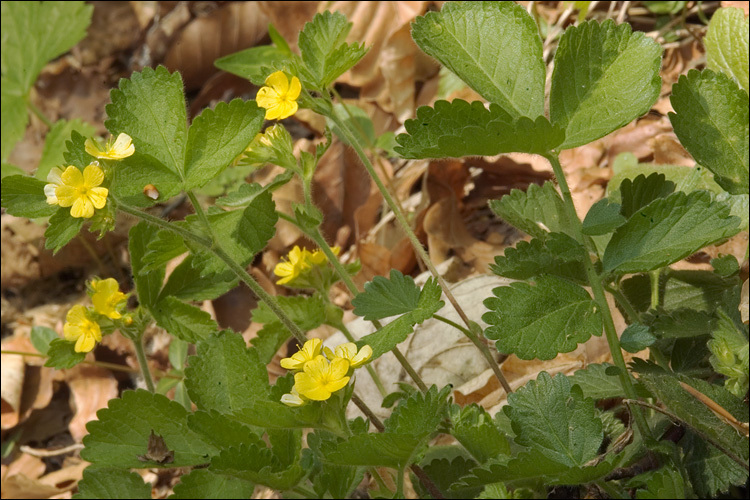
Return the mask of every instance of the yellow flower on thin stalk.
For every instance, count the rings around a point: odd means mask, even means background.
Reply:
[[[301,272],[305,271],[309,266],[304,258],[306,250],[303,251],[299,246],[295,246],[289,253],[286,260],[284,260],[275,266],[274,273],[282,279],[277,280],[277,284],[285,284],[292,281],[299,276]]]
[[[329,362],[324,356],[320,355],[308,362],[304,366],[304,370],[295,374],[295,387],[300,396],[315,401],[321,401],[329,399],[332,394],[346,386],[350,378],[347,374],[350,367],[348,360],[341,358],[337,358]]]
[[[265,86],[260,89],[256,96],[256,101],[259,106],[266,109],[265,119],[270,120],[283,119],[293,115],[297,111],[298,107],[296,100],[299,96],[301,91],[301,85],[299,79],[294,75],[290,81],[287,76],[283,71],[276,71],[267,77],[265,81]]]
[[[284,358],[279,362],[283,368],[296,371],[303,371],[305,364],[320,355],[322,345],[322,341],[316,337],[305,342],[304,346],[297,352],[288,358]]]
[[[94,291],[92,298],[95,311],[112,319],[119,319],[123,316],[118,310],[126,301],[127,297],[124,293],[120,292],[118,282],[113,278],[107,278],[109,279],[92,281],[91,287]]]
[[[61,184],[55,187],[54,192],[57,202],[62,207],[71,207],[71,216],[75,218],[89,218],[93,216],[95,210],[105,207],[109,189],[100,186],[104,180],[104,174],[97,161],[91,163],[81,172],[76,166],[68,166],[60,176]],[[45,188],[45,193],[48,197],[47,202],[51,200],[47,187],[49,183]]]
[[[350,342],[337,346],[333,352],[329,347],[324,347],[324,351],[329,360],[333,360],[338,358],[345,359],[349,362],[351,368],[357,368],[363,365],[372,357],[373,351],[369,345],[364,345],[361,349],[357,350],[356,343],[351,342]]]
[[[120,133],[115,140],[114,135],[103,145],[98,141],[92,138],[88,138],[85,142],[85,149],[87,153],[99,159],[116,160],[120,160],[128,157],[135,153],[135,148],[132,142],[132,138],[128,135],[124,133]]]
[[[101,330],[98,324],[89,318],[85,307],[81,305],[75,305],[68,311],[63,329],[65,339],[75,343],[74,348],[75,352],[88,352],[92,350],[96,343],[102,340]]]

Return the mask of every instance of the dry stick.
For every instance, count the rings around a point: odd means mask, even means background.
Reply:
[[[472,323],[456,300],[445,281],[433,264],[424,248],[410,227],[404,215],[399,209],[389,192],[375,171],[373,166],[345,123],[338,116],[334,110],[330,117],[345,135],[350,145],[354,148],[363,164],[381,192],[389,207],[409,239],[416,253],[437,280],[447,298],[468,328],[472,330]],[[500,368],[493,369],[506,393],[512,393],[511,388]],[[483,343],[475,335],[469,338],[481,352]],[[490,366],[497,365],[493,358]]]
[[[80,450],[84,448],[84,444],[76,443],[62,448],[52,450],[32,448],[26,445],[22,445],[19,447],[19,451],[38,458],[45,458],[57,456]]]
[[[622,6],[618,14],[617,21],[616,19],[617,24],[622,24],[626,16],[631,3],[631,1],[624,1]]]

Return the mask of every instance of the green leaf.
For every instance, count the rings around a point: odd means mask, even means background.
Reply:
[[[35,326],[31,328],[30,336],[30,340],[39,353],[43,354],[47,354],[52,340],[59,338],[57,332],[50,328],[42,326]]]
[[[443,307],[444,303],[440,298],[442,291],[436,280],[430,278],[425,284],[420,294],[418,303],[416,308],[393,321],[374,333],[364,336],[357,343],[359,349],[366,344],[373,349],[371,360],[375,360],[380,356],[391,350],[406,339],[413,329],[414,325],[421,323],[429,318]]]
[[[24,170],[17,166],[6,163],[2,163],[0,167],[0,177],[3,179],[7,177],[15,175],[19,175],[26,176],[26,172]]]
[[[490,264],[490,269],[496,274],[514,279],[525,280],[544,274],[548,274],[566,278],[579,283],[586,283],[585,270],[583,266],[583,259],[587,258],[583,246],[564,233],[550,233],[547,239],[535,238],[528,242],[520,241],[515,248],[511,247],[506,248],[503,256],[495,256],[495,264]]]
[[[66,142],[66,150],[62,153],[66,164],[75,166],[82,170],[96,159],[85,151],[85,144],[86,138],[76,130],[72,130],[70,134],[70,140]],[[118,172],[115,169],[115,174]]]
[[[597,414],[593,399],[586,398],[578,391],[573,389],[573,382],[561,374],[553,378],[543,371],[535,381],[530,382],[508,397],[508,405],[504,411],[510,417],[516,437],[516,443],[539,450],[547,457],[559,463],[572,467],[584,465],[596,456],[603,437],[602,423]]]
[[[661,46],[641,32],[633,33],[629,24],[625,23],[618,25],[611,19],[600,24],[595,21],[588,21],[566,29],[560,41],[555,57],[550,98],[550,117],[553,124],[565,129],[565,140],[560,149],[567,149],[586,144],[604,136],[616,130],[649,111],[659,96],[661,88],[660,68],[662,51]]]
[[[488,203],[494,213],[517,228],[536,238],[546,238],[549,232],[563,232],[574,238],[576,233],[566,214],[564,203],[552,182],[547,182],[541,186],[532,183],[525,192],[520,190],[514,189],[499,200],[492,200]]]
[[[47,204],[44,192],[44,187],[47,183],[25,175],[12,175],[2,179],[1,198],[1,203],[8,213],[15,216],[31,218],[52,216],[58,210],[59,206]]]
[[[2,2],[2,49],[1,64],[3,78],[17,85],[25,95],[36,80],[41,70],[48,62],[69,50],[86,36],[86,30],[90,23],[94,6],[78,1],[65,2],[56,1],[52,2]]]
[[[729,215],[729,207],[725,204],[711,201],[710,193],[703,191],[697,191],[687,195],[679,191],[666,198],[658,199],[638,211],[623,225],[616,230],[604,253],[603,260],[604,270],[620,273],[647,272],[676,262],[692,254],[706,246],[736,234],[739,229],[739,218]]]
[[[120,79],[119,88],[111,91],[111,103],[106,106],[108,118],[105,125],[111,134],[127,133],[132,139],[137,153],[145,158],[150,157],[158,164],[177,174],[180,179],[184,178],[185,145],[187,134],[186,119],[186,109],[181,76],[178,72],[172,73],[160,65],[156,70],[149,68],[133,73],[130,79]],[[160,191],[162,186],[152,182]]]
[[[285,405],[276,400],[255,400],[249,407],[233,413],[232,418],[251,425],[270,429],[307,428],[319,425],[322,411],[320,405],[307,405],[297,408],[293,408]]]
[[[447,397],[453,388],[449,384],[438,391],[437,386],[432,385],[427,392],[415,392],[407,398],[400,401],[397,407],[385,422],[385,432],[389,433],[410,435],[421,439],[436,432],[442,420],[447,417],[448,402]]]
[[[697,496],[701,498],[715,498],[719,492],[727,493],[731,485],[743,485],[748,479],[748,472],[733,460],[728,457],[722,452],[699,437],[693,431],[688,431],[679,444],[685,451],[684,463],[693,488]]]
[[[651,332],[648,326],[638,323],[632,323],[626,327],[621,336],[620,342],[621,348],[630,353],[636,353],[652,345],[657,339]]]
[[[748,138],[749,134],[748,113],[748,94],[726,75],[708,70],[701,72],[692,69],[687,76],[682,75],[672,89],[671,102],[676,113],[668,113],[675,132],[681,143],[699,163],[713,172],[717,183],[731,194],[747,194],[749,185],[748,174]]]
[[[49,218],[49,226],[45,232],[45,248],[52,249],[55,254],[78,234],[83,225],[85,219],[71,217],[69,208],[60,208]]]
[[[491,325],[485,331],[485,337],[495,340],[498,351],[505,353],[514,353],[520,358],[526,360],[537,358],[543,360],[554,358],[558,353],[571,351],[594,335],[599,336],[602,331],[601,315],[596,304],[585,289],[564,279],[551,276],[539,276],[534,286],[518,282],[492,289],[494,296],[484,300],[484,304],[490,311],[483,315],[482,319]]]
[[[154,267],[150,272],[145,269],[146,265],[145,257],[148,251],[148,245],[157,239],[158,234],[162,232],[157,228],[141,221],[129,231],[129,249],[132,272],[140,304],[150,310],[156,305],[165,274],[165,266]]]
[[[498,429],[490,415],[481,407],[476,404],[472,404],[461,408],[456,405],[451,406],[451,420],[453,424],[451,433],[469,452],[480,464],[500,455],[510,455],[510,446],[506,436]]]
[[[592,236],[608,234],[624,223],[627,219],[620,213],[621,205],[616,203],[612,203],[607,198],[603,198],[591,206],[584,219],[582,228],[583,234]]]
[[[216,205],[235,208],[246,207],[258,197],[268,191],[272,192],[283,185],[290,181],[294,175],[294,171],[287,171],[278,175],[269,183],[263,186],[257,183],[246,184],[241,184],[237,190],[229,193],[225,196],[218,198],[215,202]]]
[[[186,258],[173,270],[159,295],[159,301],[170,296],[183,300],[212,300],[234,288],[238,281],[236,274],[229,270],[221,272],[212,272],[202,266],[203,260],[192,255]]]
[[[239,443],[252,443],[261,446],[266,446],[260,436],[247,426],[240,423],[215,410],[205,411],[199,411],[193,413],[188,416],[188,425],[191,430],[202,436],[204,440],[213,445],[218,449],[223,449],[235,446]]]
[[[435,459],[425,464],[420,465],[424,471],[442,493],[444,498],[460,499],[465,498],[475,498],[480,493],[481,489],[477,487],[465,489],[452,486],[460,481],[476,465],[475,461],[459,455],[451,459],[445,458]],[[412,476],[412,482],[417,492],[421,494],[420,498],[427,498],[428,493],[420,482],[415,476]]]
[[[618,189],[621,202],[621,214],[626,218],[630,218],[635,213],[655,200],[667,197],[675,191],[675,186],[674,182],[666,180],[665,174],[654,172],[647,177],[642,174],[632,179],[627,178],[623,180]]]
[[[20,89],[14,87],[20,85],[7,80],[4,75],[0,81],[1,117],[2,118],[1,133],[0,155],[4,164],[16,144],[24,135],[28,119],[28,113],[25,99]],[[3,10],[6,3],[3,3]]]
[[[392,269],[390,273],[390,279],[380,276],[374,277],[372,281],[365,284],[363,293],[358,294],[352,301],[354,315],[363,316],[366,321],[378,320],[383,318],[406,313],[411,311],[418,307],[421,289],[414,283],[413,277],[405,276],[397,270]]]
[[[746,92],[750,92],[749,84],[748,55],[749,37],[748,32],[749,26],[748,19],[742,10],[737,8],[719,8],[713,15],[709,24],[707,33],[703,40],[706,47],[707,65],[709,69],[722,72],[737,81],[742,89]]]
[[[451,2],[445,4],[440,12],[430,12],[416,19],[412,26],[412,36],[417,44],[429,55],[437,59],[487,100],[497,104],[515,119],[524,116],[533,119],[544,114],[544,102],[545,66],[542,56],[542,45],[536,24],[523,7],[513,2]]]
[[[260,361],[265,364],[270,363],[275,355],[291,336],[290,331],[279,322],[264,325],[262,329],[258,331],[257,335],[250,341],[252,346],[257,350]]]
[[[214,109],[206,109],[194,119],[188,131],[187,148],[185,162],[186,190],[203,186],[227,167],[235,158],[241,154],[259,131],[264,121],[265,109],[259,108],[254,101],[244,101],[240,99],[235,99],[229,103],[219,102]]]
[[[571,383],[579,386],[582,390],[585,397],[595,399],[606,399],[620,397],[625,397],[625,393],[618,376],[607,373],[607,369],[614,365],[606,363],[601,364],[590,364],[584,369],[578,370],[569,377]]]
[[[169,296],[160,299],[149,308],[157,324],[176,337],[191,343],[208,338],[218,331],[218,326],[208,313],[195,306],[186,303],[174,297]]]
[[[338,444],[335,450],[326,454],[325,459],[335,464],[367,466],[382,466],[398,469],[406,465],[410,460],[414,452],[420,445],[420,439],[410,435],[404,434],[381,433],[379,434],[369,433],[354,436]]]
[[[686,488],[685,481],[682,477],[679,472],[668,465],[658,470],[651,473],[646,483],[646,489],[637,489],[635,499],[661,499],[686,498]]]
[[[281,309],[288,315],[291,320],[299,326],[301,330],[308,331],[318,327],[326,321],[326,303],[321,297],[317,295],[312,296],[277,296],[276,299]],[[252,313],[252,321],[258,323],[267,324],[280,323],[279,319],[273,311],[265,303],[260,302],[257,307]]]
[[[51,340],[48,349],[46,353],[48,357],[45,366],[61,369],[71,368],[84,360],[86,353],[78,352],[74,351],[75,342],[71,342],[61,338],[56,338]]]
[[[429,158],[460,157],[469,155],[492,156],[503,153],[516,152],[543,154],[561,144],[564,138],[564,132],[558,127],[553,127],[545,117],[540,116],[533,120],[526,117],[514,118],[498,105],[491,103],[488,110],[481,101],[475,101],[470,104],[460,99],[449,101],[436,101],[433,108],[422,106],[417,111],[417,118],[405,121],[405,127],[408,134],[400,134],[396,139],[399,144],[394,150],[405,158]]]
[[[216,410],[221,413],[229,413],[248,407],[255,400],[268,398],[268,375],[255,350],[247,348],[241,335],[224,331],[200,341],[197,346],[197,355],[188,358],[188,367],[185,371],[187,379],[186,384],[190,397],[199,408]]]
[[[166,264],[173,259],[187,252],[188,249],[182,236],[176,233],[166,230],[157,230],[154,235],[152,233],[146,241],[146,247],[145,252],[141,257],[141,262],[139,272],[148,273],[165,268]],[[159,290],[157,287],[156,291],[158,295]],[[161,280],[163,282],[163,275]]]
[[[67,149],[66,143],[70,138],[73,130],[85,137],[93,136],[95,132],[95,128],[90,124],[79,119],[68,121],[61,119],[56,122],[46,135],[43,152],[36,171],[34,175],[38,179],[46,181],[48,173],[53,167],[63,165],[65,160],[64,155]]]
[[[125,468],[183,467],[207,463],[210,457],[219,451],[200,436],[188,428],[187,422],[188,412],[183,406],[160,395],[143,390],[124,391],[121,398],[110,400],[108,408],[97,411],[98,419],[90,421],[87,425],[88,435],[82,440],[86,448],[80,452],[83,459],[103,466],[113,466]],[[159,464],[153,461],[142,462],[137,456],[146,454],[149,437],[152,431],[157,435],[162,436],[168,449],[174,451],[174,462],[167,464]]]
[[[113,171],[114,175],[110,189],[112,194],[125,203],[137,207],[148,207],[158,203],[163,203],[179,193],[182,188],[182,181],[180,175],[162,164],[155,158],[142,152],[136,147],[136,152],[131,156],[119,161]],[[157,199],[152,199],[144,193],[144,188],[149,184],[154,186],[158,193]]]
[[[244,499],[251,498],[255,487],[255,483],[240,478],[218,473],[210,469],[194,469],[187,474],[181,476],[179,483],[174,486],[174,494],[167,498],[171,499]]]
[[[287,468],[282,467],[270,449],[254,445],[241,444],[241,445],[223,450],[220,455],[214,458],[211,463],[210,470],[226,475],[265,485],[273,489],[283,490],[292,489],[306,473],[298,463]]]
[[[345,40],[352,26],[342,13],[326,11],[316,14],[311,22],[306,23],[299,35],[298,45],[301,51],[302,59],[314,80],[310,82],[320,89],[325,89],[345,72],[356,64],[364,56],[367,51],[363,44],[347,44]]]
[[[110,467],[97,467],[89,466],[83,472],[83,476],[78,485],[78,493],[73,495],[73,499],[99,499],[103,498],[110,499],[151,499],[152,484],[144,482],[140,475],[125,469]]]
[[[250,48],[223,57],[215,61],[214,65],[220,69],[249,80],[254,84],[258,86],[263,86],[266,77],[272,72],[268,69],[282,66],[291,58],[285,52],[271,45],[265,45]]]

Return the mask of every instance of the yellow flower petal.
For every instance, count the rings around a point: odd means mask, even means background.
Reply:
[[[58,202],[61,207],[70,207],[77,200],[78,196],[78,189],[71,186],[63,185],[57,187],[55,191]]]
[[[93,348],[95,344],[95,340],[92,336],[84,334],[79,337],[76,343],[74,348],[75,352],[90,352]]]
[[[98,163],[91,163],[84,169],[83,176],[83,182],[86,186],[90,188],[95,187],[101,185],[104,180],[104,174],[103,170],[99,167]]]
[[[287,99],[295,100],[299,97],[301,90],[301,84],[299,79],[295,76],[293,76],[287,92]]]
[[[65,170],[61,175],[61,180],[64,185],[74,187],[74,188],[83,185],[84,181],[84,177],[82,172],[78,168],[74,166],[68,166]]]
[[[108,188],[96,187],[88,190],[88,196],[90,200],[97,210],[105,207],[108,194]]]
[[[120,319],[122,316],[118,309],[127,299],[127,296],[119,290],[119,283],[113,278],[109,278],[104,280],[96,280],[91,283],[91,287],[94,291],[92,298],[95,311],[112,319]]]
[[[92,138],[87,138],[84,145],[86,152],[93,157],[97,157],[103,152],[101,146]]]
[[[71,216],[75,218],[91,218],[94,214],[94,205],[87,196],[78,196],[75,200],[71,208]]]
[[[132,138],[128,135],[124,133],[120,133],[117,138],[112,148],[120,157],[124,158],[130,156],[135,152],[135,148],[132,142]]]
[[[274,89],[277,93],[282,94],[286,94],[289,90],[289,81],[287,75],[282,71],[276,71],[267,77],[264,84]]]

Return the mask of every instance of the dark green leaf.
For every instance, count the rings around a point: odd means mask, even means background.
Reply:
[[[77,499],[151,499],[151,493],[152,485],[144,482],[140,475],[125,469],[110,467],[99,468],[90,466],[83,471],[83,476],[78,485],[78,492],[72,498]]]
[[[514,279],[523,280],[546,274],[562,277],[581,283],[586,283],[586,277],[582,259],[587,258],[583,246],[564,233],[550,233],[546,239],[535,238],[528,242],[522,241],[517,244],[515,248],[511,247],[506,248],[503,256],[495,256],[495,264],[490,264],[490,269],[496,274]]]
[[[509,455],[510,447],[506,436],[498,429],[490,415],[481,407],[476,404],[472,404],[461,408],[454,404],[451,410],[451,420],[453,424],[451,433],[469,452],[479,463],[483,463],[500,455]]]
[[[618,376],[606,372],[607,369],[613,366],[607,363],[601,364],[590,364],[584,369],[578,370],[569,378],[572,384],[578,385],[582,390],[585,397],[597,400],[619,397],[625,397],[625,393]]]
[[[543,185],[531,184],[525,192],[514,188],[510,194],[504,196],[499,200],[491,200],[489,204],[493,212],[517,228],[536,238],[546,238],[549,232],[564,232],[575,239],[575,232],[572,225],[568,220],[563,200],[557,192],[553,183],[547,182]]]
[[[159,301],[170,296],[183,300],[212,300],[234,288],[238,281],[236,274],[228,270],[221,272],[212,272],[203,268],[201,259],[191,255],[186,258],[173,270],[159,295]],[[150,252],[152,247],[149,247]]]
[[[629,218],[635,213],[643,208],[655,200],[667,197],[675,191],[675,186],[674,182],[666,180],[665,174],[654,172],[647,177],[643,174],[639,175],[633,179],[624,179],[618,187],[621,201],[621,213],[625,218]]]
[[[422,438],[436,432],[439,425],[447,416],[448,403],[447,398],[453,388],[449,385],[438,391],[437,386],[432,385],[427,392],[416,392],[407,398],[400,401],[397,407],[385,422],[385,432],[389,433],[410,435],[415,437]]]
[[[684,463],[693,488],[699,498],[709,498],[716,497],[718,492],[727,493],[731,485],[744,485],[748,477],[748,472],[738,464],[723,453],[699,437],[693,431],[688,431],[686,435],[679,443],[685,451]]]
[[[354,436],[339,444],[334,451],[326,454],[325,459],[333,463],[350,466],[354,465],[367,466],[383,466],[399,469],[410,461],[414,452],[421,444],[421,440],[413,436],[404,434],[381,433],[379,434],[369,433]]]
[[[255,486],[252,482],[236,477],[217,473],[210,469],[194,469],[187,474],[181,475],[179,483],[174,486],[174,494],[167,498],[172,499],[184,499],[188,500],[195,499],[246,499],[252,497]]]
[[[78,352],[74,351],[75,342],[71,342],[61,338],[57,338],[50,341],[47,353],[48,358],[44,365],[46,366],[61,369],[71,368],[84,360],[86,353]]]
[[[198,411],[188,415],[188,427],[193,431],[200,435],[205,441],[213,445],[218,449],[225,449],[243,443],[251,443],[261,446],[265,446],[262,439],[252,429],[238,422],[215,410],[205,411]]]
[[[241,444],[241,445],[223,450],[220,455],[214,458],[211,463],[210,470],[226,475],[265,485],[273,489],[286,490],[295,486],[306,473],[298,464],[284,469],[269,449],[263,446]]]
[[[422,465],[423,470],[443,494],[444,498],[458,499],[469,498],[474,498],[479,494],[480,490],[478,487],[465,489],[466,488],[450,488],[462,478],[467,475],[472,468],[476,465],[475,461],[461,456],[457,456],[452,459],[444,458],[433,460],[426,464]],[[423,494],[421,498],[427,498],[425,489],[415,476],[411,479],[416,489]]]
[[[70,215],[70,208],[59,208],[49,220],[49,226],[45,232],[45,248],[52,249],[55,254],[80,232],[84,222],[84,218],[75,218]]]
[[[651,332],[648,326],[637,323],[629,324],[621,335],[620,342],[621,348],[630,353],[636,353],[652,345],[657,339]]]
[[[647,473],[648,477],[645,489],[637,489],[635,499],[661,499],[686,498],[686,489],[685,480],[678,471],[667,465],[656,471]]]
[[[419,299],[421,290],[410,276],[405,276],[397,270],[392,268],[389,279],[379,276],[374,277],[372,281],[365,284],[364,292],[357,295],[352,301],[355,315],[362,316],[368,321],[377,320],[409,312],[418,307]]]
[[[321,407],[317,405],[307,405],[297,408],[293,408],[285,405],[275,400],[258,400],[251,403],[249,407],[233,413],[233,418],[247,424],[267,428],[281,429],[290,428],[307,428],[317,426],[321,416]]]
[[[146,268],[145,256],[148,251],[148,244],[158,239],[159,229],[144,222],[141,222],[129,230],[129,244],[130,260],[139,303],[150,310],[156,304],[163,281],[165,273],[165,266],[160,266],[155,268],[150,272],[144,269]]]
[[[1,203],[8,213],[15,216],[31,218],[52,216],[58,210],[59,206],[47,204],[44,192],[44,187],[47,183],[31,177],[23,175],[12,175],[2,179],[1,198]]]
[[[621,206],[616,203],[612,203],[606,198],[595,203],[588,211],[584,220],[582,228],[583,234],[592,236],[599,235],[603,235],[612,232],[626,221],[626,218],[621,215]]]
[[[186,303],[174,297],[168,296],[158,300],[155,304],[150,307],[150,311],[159,326],[165,329],[170,334],[187,342],[194,343],[211,336],[218,331],[218,326],[208,313],[195,306]]]
[[[263,327],[251,341],[251,345],[257,350],[260,361],[265,364],[270,363],[275,355],[291,336],[290,331],[279,322],[275,322],[263,326]]]
[[[176,233],[166,230],[158,230],[155,234],[151,234],[149,238],[146,242],[146,250],[141,258],[142,260],[140,272],[147,273],[165,268],[166,264],[173,259],[187,252],[188,249],[182,236]]]

